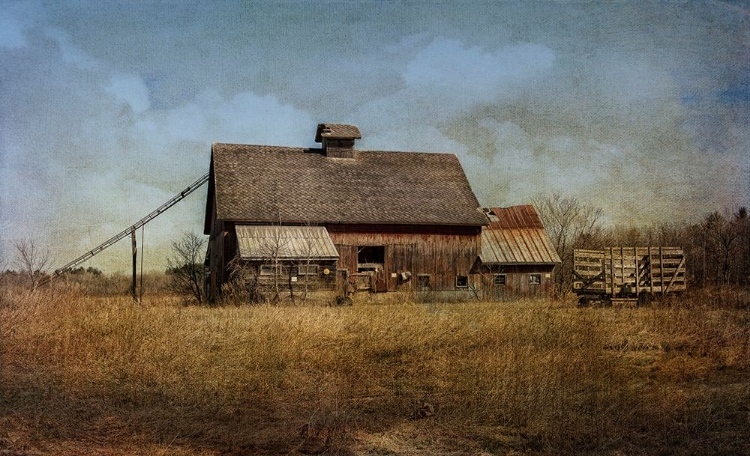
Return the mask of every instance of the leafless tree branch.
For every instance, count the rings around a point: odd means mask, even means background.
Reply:
[[[16,251],[16,255],[12,262],[12,267],[22,273],[29,278],[32,290],[36,288],[39,284],[40,279],[45,275],[45,271],[50,261],[50,253],[48,249],[40,246],[34,241],[30,239],[22,239],[14,242],[14,246]]]

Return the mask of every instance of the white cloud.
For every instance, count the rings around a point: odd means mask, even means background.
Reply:
[[[275,95],[260,96],[249,92],[244,92],[236,95],[230,100],[213,107],[207,114],[213,118],[214,123],[226,137],[228,141],[252,140],[264,144],[275,144],[297,146],[311,142],[317,123],[313,122],[309,114],[288,104],[282,104]]]
[[[98,62],[72,42],[68,33],[64,30],[57,27],[50,27],[45,30],[46,36],[56,41],[60,50],[63,62],[71,64],[82,69],[92,70],[99,66]]]
[[[514,99],[523,88],[533,86],[554,65],[555,53],[546,46],[524,43],[504,46],[493,52],[477,47],[465,46],[461,41],[440,37],[430,40],[420,35],[399,41],[397,48],[399,57],[410,56],[403,64],[401,75],[404,85],[396,91],[368,100],[353,115],[354,121],[366,127],[361,144],[363,148],[398,150],[452,152],[459,155],[480,201],[486,204],[502,204],[523,195],[534,193],[540,182],[546,181],[546,172],[542,157],[535,156],[535,137],[514,122],[483,118],[478,125],[488,131],[496,148],[485,156],[474,156],[471,150],[475,145],[472,138],[448,137],[437,127],[441,124],[451,125],[457,118],[480,106],[496,105]]]
[[[473,87],[477,89],[496,85],[503,80],[521,76],[526,73],[525,68],[530,66],[530,54],[525,55],[518,52],[513,48],[504,48],[495,53],[485,52],[477,47],[465,48],[460,41],[438,37],[418,53],[408,66],[403,76],[408,85],[415,87],[420,86],[436,87],[443,90],[463,89]]]
[[[263,144],[284,144],[292,146],[302,146],[312,141],[316,124],[308,113],[291,105],[282,103],[273,95],[261,96],[248,92],[238,94],[227,101],[212,89],[201,93],[188,103],[166,111],[155,111],[139,117],[136,127],[136,135],[158,145],[157,150],[170,150],[173,145],[181,141],[197,141],[209,145],[213,142],[229,142]]]
[[[428,125],[411,125],[384,131],[380,131],[366,137],[366,142],[363,141],[364,148],[374,150],[388,150],[424,152],[453,153],[461,155],[466,153],[466,146],[459,142],[444,136],[436,127]]]
[[[414,129],[449,122],[479,106],[487,106],[510,100],[518,96],[519,88],[530,86],[545,76],[554,65],[555,57],[554,52],[544,45],[523,43],[504,46],[493,52],[477,47],[467,47],[461,41],[438,36],[430,41],[423,34],[403,38],[398,44],[387,49],[386,55],[394,54],[390,71],[397,71],[402,83],[388,91],[383,91],[362,102],[350,116],[355,121],[382,134],[392,134],[402,128]],[[366,75],[367,71],[360,69],[359,74]],[[416,141],[408,138],[408,145]],[[426,145],[414,149],[426,149]]]
[[[442,97],[454,98],[462,104],[472,104],[480,102],[491,102],[515,84],[534,78],[541,72],[552,68],[555,60],[554,52],[544,45],[523,43],[503,47],[494,52],[488,52],[478,47],[465,47],[460,41],[438,37],[418,53],[408,66],[403,76],[410,90],[420,90],[434,95],[437,91]]]
[[[509,200],[512,204],[522,203],[517,198],[534,193],[534,188],[539,188],[540,184],[547,185],[546,180],[547,166],[542,166],[542,159],[535,154],[534,138],[518,125],[508,121],[502,122],[489,118],[479,120],[478,125],[490,133],[493,140],[494,149],[491,154],[476,157],[475,171],[485,176],[482,190],[478,191],[481,201],[490,206],[496,205],[503,202],[497,200]]]
[[[105,90],[112,95],[118,100],[127,103],[135,113],[142,113],[150,108],[149,92],[142,78],[134,75],[113,75],[110,80]]]

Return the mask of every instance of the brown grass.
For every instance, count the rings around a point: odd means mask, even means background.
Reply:
[[[128,296],[85,296],[71,287],[59,287],[32,293],[10,288],[0,290],[0,454],[42,455],[405,454],[750,454],[750,314],[746,308],[727,308],[695,299],[678,305],[631,309],[578,309],[571,305],[534,301],[510,303],[390,304],[356,303],[353,307],[281,306],[184,307],[175,296],[147,297],[142,304],[133,304]]]

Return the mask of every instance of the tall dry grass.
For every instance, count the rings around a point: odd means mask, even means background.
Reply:
[[[640,309],[583,309],[540,301],[508,303],[358,304],[352,307],[184,307],[178,297],[150,297],[136,305],[127,297],[88,297],[69,287],[30,292],[3,288],[0,305],[2,352],[0,403],[0,449],[35,454],[499,454],[748,454],[750,319],[747,311],[700,304]]]

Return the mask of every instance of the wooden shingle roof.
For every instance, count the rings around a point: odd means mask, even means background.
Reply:
[[[562,262],[534,207],[530,205],[524,205],[504,208],[490,208],[488,215],[491,225],[482,229],[482,241],[480,259],[485,264],[515,265],[550,264],[556,264]]]
[[[361,139],[361,134],[357,126],[342,124],[319,124],[316,131],[315,142],[321,143],[323,138],[334,138]]]
[[[320,149],[216,143],[212,147],[212,153],[205,230],[210,233],[210,219],[215,203],[216,218],[230,221],[260,223],[319,223],[449,225],[481,226],[489,223],[482,212],[457,157],[451,154],[371,151],[356,151],[353,158],[327,158]]]

